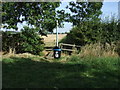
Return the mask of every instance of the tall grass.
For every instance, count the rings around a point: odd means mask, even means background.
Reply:
[[[72,55],[69,59],[69,61],[80,64],[85,65],[89,68],[86,69],[95,69],[99,71],[99,70],[105,72],[109,71],[110,72],[114,71],[118,72],[120,67],[120,58],[118,53],[117,50],[119,50],[118,46],[119,48],[118,44],[116,44],[112,43],[111,45],[107,43],[104,45],[100,43],[94,43],[96,44],[92,44],[86,45],[81,48],[81,52],[77,55],[76,53],[76,55]]]
[[[87,67],[87,69],[94,69],[98,70],[107,71],[118,70],[118,69],[120,66],[119,67],[120,63],[120,58],[118,57],[102,57],[96,58],[98,57],[94,58],[96,57],[92,58],[94,57],[90,58],[81,58],[81,57],[77,55],[77,56],[74,55],[70,57],[69,62],[70,60],[73,64],[73,62],[79,64],[86,65]]]
[[[78,54],[82,57],[119,57],[118,52],[117,52],[119,48],[118,47],[116,44],[112,43],[111,44],[111,45],[107,43],[104,44],[104,45],[100,43],[97,43],[93,44],[88,44],[82,47],[81,48],[81,52]]]

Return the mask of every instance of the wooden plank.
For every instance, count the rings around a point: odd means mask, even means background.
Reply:
[[[71,44],[66,44],[62,43],[61,45],[66,46],[76,46]]]
[[[80,47],[82,46],[76,45],[69,44],[61,43],[60,44],[60,45],[65,46],[71,46]]]
[[[77,45],[74,47],[80,47],[78,48],[82,47]]]
[[[54,49],[44,49],[47,51],[52,51]]]
[[[62,49],[62,51],[74,51],[76,50],[68,49]]]
[[[47,47],[45,46],[44,48],[54,48],[52,46],[48,47],[47,45]]]
[[[72,52],[76,50],[68,49],[62,49],[62,51],[71,51]],[[52,51],[54,49],[44,49],[47,51]]]
[[[72,52],[76,50],[72,49],[68,49],[62,47],[64,46],[69,46],[77,48],[75,47],[81,47],[81,46],[69,44],[61,43],[59,44],[61,47],[62,51],[68,51]],[[53,50],[53,46],[45,46],[45,50],[48,51],[52,51]]]

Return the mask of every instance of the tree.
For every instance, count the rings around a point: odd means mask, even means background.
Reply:
[[[120,37],[120,31],[119,27],[120,29],[120,24],[118,20],[115,19],[115,17],[113,17],[109,20],[106,20],[102,21],[102,30],[101,35],[102,33],[101,38],[101,42],[105,43],[106,42],[110,44],[112,43],[110,42],[114,42],[114,43],[118,41],[119,41]]]
[[[39,34],[43,35],[47,35],[47,32],[53,32],[53,29],[57,26],[57,22],[58,22],[58,26],[61,27],[64,20],[64,10],[58,11],[55,9],[60,6],[60,2],[4,2],[2,5],[2,23],[4,26],[3,28],[9,29],[13,28],[12,29],[18,30],[17,25],[19,23],[27,22],[28,25],[33,26],[35,26],[31,28],[31,29],[27,27],[26,29],[26,27],[22,30],[21,31],[18,37],[17,36],[15,40],[17,44],[16,46],[18,47],[9,47],[13,50],[15,48],[17,53],[22,52],[29,52],[33,54],[39,54],[39,52],[43,50],[43,42],[41,41],[41,37],[35,34],[39,32]],[[13,37],[12,33],[10,33],[8,34],[12,37],[10,38],[8,38],[8,35],[6,31],[4,34],[7,35],[7,36],[3,38],[7,39],[2,43],[7,47],[3,49],[7,51],[8,51],[8,49],[7,45],[10,46],[11,46],[10,41],[11,40],[9,39],[14,40],[15,37]],[[13,35],[16,36],[16,35],[17,34]],[[13,41],[12,43],[14,43]],[[19,46],[18,44],[19,42]]]
[[[100,14],[102,14],[101,9],[103,4],[101,3],[103,2],[89,2],[89,0],[85,2],[73,2],[73,1],[69,3],[69,4],[66,8],[70,10],[72,14],[71,16],[69,13],[69,16],[68,21],[73,23],[73,25],[78,25],[83,21],[88,21],[94,19],[100,20],[99,17]]]
[[[69,3],[69,4],[66,8],[70,10],[72,14],[70,15],[71,14],[67,14],[68,16],[67,21],[73,23],[73,26],[76,26],[70,31],[71,32],[67,34],[66,38],[64,38],[61,42],[69,43],[74,44],[80,45],[84,45],[88,43],[93,43],[99,40],[101,34],[98,34],[101,32],[101,28],[99,28],[101,24],[99,16],[101,15],[99,14],[102,14],[101,10],[102,6],[102,2],[89,2],[89,0],[85,1],[87,2],[73,2],[73,1]]]
[[[26,53],[26,52],[36,55],[40,55],[42,50],[44,49],[44,45],[43,40],[42,42],[40,35],[39,37],[38,33],[36,33],[37,30],[33,28],[25,27],[23,28],[21,32],[17,32],[13,31],[12,32],[10,31],[2,32],[3,34],[3,39],[2,46],[4,47],[1,49],[7,53],[9,52],[10,53]]]
[[[71,32],[67,34],[66,38],[65,38],[60,42],[66,43],[80,45],[84,45],[90,43],[95,43],[95,42],[100,40],[100,35],[101,37],[100,31],[101,33],[101,27],[100,29],[101,22],[91,21],[83,21],[78,25],[80,26],[76,26],[69,31]]]
[[[116,20],[114,19],[116,18],[112,18],[112,19],[108,21],[103,21],[105,22],[96,20],[88,21],[83,21],[78,25],[80,26],[75,26],[75,27],[71,29],[70,33],[68,33],[66,37],[62,40],[61,41],[61,42],[66,43],[74,44],[79,45],[83,45],[87,44],[100,42],[101,43],[104,45],[107,43],[109,43],[110,44],[119,42],[120,34],[120,23]]]
[[[9,52],[10,53],[15,53],[15,50],[18,45],[17,45],[19,41],[19,38],[18,37],[20,36],[19,32],[9,31],[2,31],[2,40],[3,38],[2,45],[2,51],[6,52],[5,53]]]
[[[36,34],[36,29],[27,27],[23,27],[25,28],[21,30],[23,31],[20,33],[19,40],[18,44],[19,42],[19,44],[17,48],[15,49],[17,49],[17,53],[23,53],[27,52],[31,53],[35,55],[40,55],[41,51],[43,51],[44,47],[44,44],[41,38],[38,34],[37,32]]]
[[[4,28],[8,28],[8,29],[12,28],[17,30],[18,29],[17,27],[17,23],[19,22],[21,23],[25,21],[29,24],[27,25],[34,25],[34,27],[38,30],[40,34],[44,34],[44,32],[48,32],[46,31],[52,32],[53,30],[57,25],[56,24],[57,19],[59,23],[59,25],[60,27],[63,20],[61,19],[63,19],[63,15],[59,14],[61,13],[65,13],[62,11],[57,12],[56,9],[56,8],[60,6],[60,2],[6,2],[2,4],[2,24],[4,24]]]

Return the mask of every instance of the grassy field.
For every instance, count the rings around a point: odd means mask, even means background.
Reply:
[[[46,38],[46,36],[42,36],[42,38],[44,38],[45,47],[46,46],[55,46],[56,38],[56,34],[48,34]],[[67,34],[58,34],[58,41],[59,41],[64,38]]]
[[[49,60],[39,57],[30,57],[26,58],[22,57],[14,57],[4,58],[2,62],[3,70],[3,84],[2,82],[3,88],[120,88],[119,84],[120,82],[120,71],[119,66],[120,68],[120,58],[97,58],[91,59],[93,58],[80,58],[74,55],[70,57],[62,57],[61,59],[55,60]]]

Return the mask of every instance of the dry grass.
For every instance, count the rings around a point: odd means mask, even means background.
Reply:
[[[23,53],[21,54],[6,54],[2,56],[3,58],[16,57],[21,57],[25,58],[32,57],[39,57],[39,56],[28,53]]]
[[[54,46],[56,41],[56,34],[48,34],[47,36],[49,37],[43,36],[41,37],[44,38],[45,47],[46,46]],[[64,38],[67,34],[58,34],[58,41],[59,41]]]
[[[97,44],[92,44],[84,46],[81,48],[80,56],[83,57],[89,57],[87,56],[92,57],[119,57],[118,53],[116,51],[115,53],[116,45],[112,43],[111,45],[107,43],[106,43],[104,47],[101,43],[95,43]]]

